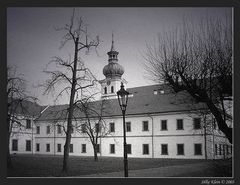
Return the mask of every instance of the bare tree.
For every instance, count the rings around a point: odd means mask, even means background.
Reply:
[[[94,161],[98,161],[97,151],[99,148],[98,149],[99,140],[105,136],[110,134],[110,130],[109,130],[105,121],[103,118],[104,114],[106,114],[106,108],[107,104],[106,100],[103,100],[92,102],[90,98],[85,98],[78,102],[81,102],[76,106],[78,107],[80,111],[84,113],[82,120],[80,121],[83,123],[75,127],[78,132],[84,133],[88,136],[93,147],[94,155]]]
[[[25,89],[26,82],[23,77],[22,75],[17,74],[17,70],[10,67],[8,67],[7,70],[7,92],[8,102],[7,107],[8,111],[7,120],[7,145],[8,149],[7,154],[7,166],[11,168],[12,166],[9,144],[10,142],[10,138],[14,127],[17,127],[19,131],[20,132],[22,128],[26,127],[26,125],[23,125],[22,122],[23,119],[22,116],[24,117],[30,114],[28,107],[27,101],[36,101],[37,99],[32,96],[28,96],[27,94],[26,87]]]
[[[69,166],[68,161],[69,155],[69,151],[71,139],[71,135],[73,116],[74,108],[75,110],[77,102],[81,97],[83,91],[93,86],[97,81],[89,69],[85,67],[83,62],[80,58],[80,52],[85,50],[86,51],[90,51],[91,48],[96,48],[99,44],[99,40],[98,36],[93,40],[88,33],[87,28],[83,23],[82,19],[80,17],[79,19],[75,18],[75,12],[73,9],[73,14],[70,21],[70,24],[67,24],[62,28],[56,30],[60,31],[64,31],[65,35],[63,36],[63,40],[61,44],[61,49],[66,43],[71,42],[73,49],[73,56],[74,54],[73,62],[70,57],[70,59],[66,61],[59,57],[54,57],[50,63],[55,63],[59,70],[53,71],[47,70],[44,72],[51,75],[51,79],[47,80],[45,86],[45,93],[49,93],[50,91],[54,90],[55,86],[60,84],[64,84],[63,89],[58,93],[57,98],[61,96],[66,92],[69,96],[69,105],[67,111],[67,121],[66,138],[64,148],[63,168],[62,169],[63,173],[67,173]]]
[[[215,18],[206,18],[202,19],[201,23],[197,25],[192,22],[183,21],[183,25],[181,28],[175,29],[171,32],[159,34],[158,40],[157,44],[147,45],[147,51],[145,57],[145,69],[151,76],[153,80],[165,82],[171,86],[176,93],[180,91],[186,91],[194,98],[196,102],[201,102],[205,103],[210,111],[216,119],[219,128],[227,137],[230,143],[232,143],[232,128],[226,122],[225,116],[226,114],[224,101],[228,100],[232,101],[232,34],[231,17],[230,18],[226,16],[226,22]]]

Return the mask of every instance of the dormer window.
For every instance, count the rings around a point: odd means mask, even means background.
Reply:
[[[115,87],[111,86],[111,93],[114,93],[114,88]]]
[[[104,94],[107,94],[107,87],[105,87],[104,90]]]

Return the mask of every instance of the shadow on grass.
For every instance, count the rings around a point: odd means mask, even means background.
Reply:
[[[62,161],[63,157],[61,156],[32,155],[12,155],[13,169],[8,169],[7,176],[10,177],[56,177],[77,176],[103,173],[116,172],[123,171],[123,159],[114,157],[99,157],[99,159],[96,163],[92,157],[88,157],[70,156],[69,161],[69,165],[70,165],[68,174],[62,174]],[[135,170],[152,168],[156,168],[168,166],[180,165],[200,163],[209,163],[209,169],[211,172],[214,171],[214,174],[221,174],[221,176],[226,176],[226,173],[231,173],[230,168],[231,170],[231,160],[221,162],[221,160],[213,161],[209,161],[193,159],[169,159],[133,158],[129,158],[129,170]]]

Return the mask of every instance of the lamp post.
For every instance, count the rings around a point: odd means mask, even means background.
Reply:
[[[124,154],[124,176],[127,177],[128,177],[128,162],[127,158],[126,141],[126,132],[125,119],[125,115],[128,99],[129,92],[127,92],[124,88],[124,86],[122,82],[121,83],[121,89],[117,92],[118,100],[120,107],[122,111],[123,119],[123,138],[124,142],[123,140]]]

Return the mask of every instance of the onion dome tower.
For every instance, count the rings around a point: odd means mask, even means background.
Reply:
[[[104,76],[106,77],[105,79],[100,81],[102,88],[102,98],[117,98],[116,93],[120,88],[121,83],[122,81],[125,85],[127,83],[126,80],[122,79],[122,76],[124,72],[124,68],[118,62],[118,56],[119,52],[117,51],[116,50],[114,44],[114,36],[112,33],[112,42],[110,51],[106,54],[108,54],[108,64],[104,66],[103,71]]]

